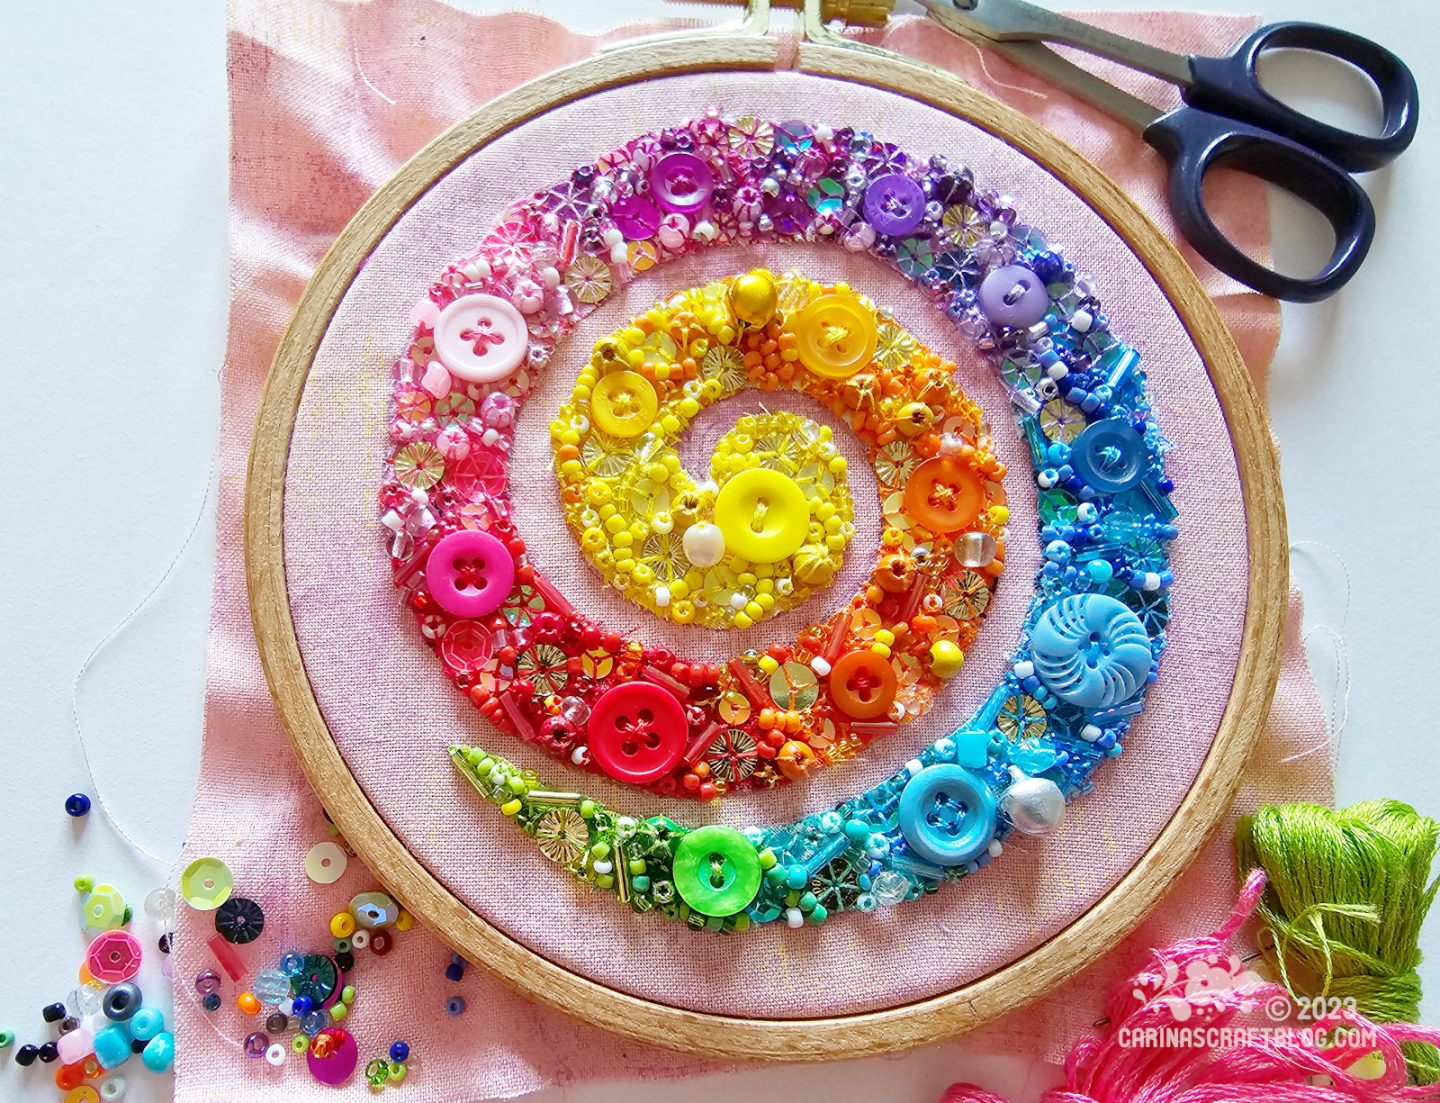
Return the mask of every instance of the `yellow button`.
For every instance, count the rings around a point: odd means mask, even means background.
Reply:
[[[653,421],[658,407],[658,399],[654,387],[644,376],[632,371],[620,371],[605,376],[598,381],[593,390],[591,401],[591,412],[594,423],[603,432],[622,439],[638,436],[649,428]]]
[[[851,295],[837,293],[821,296],[796,315],[793,325],[801,361],[812,372],[826,378],[845,378],[868,366],[873,357],[876,344],[876,327],[872,314]]]
[[[727,549],[754,563],[774,563],[789,557],[804,544],[808,533],[810,514],[805,494],[795,481],[777,471],[754,467],[735,474],[721,487],[715,503],[715,521],[724,534]]]

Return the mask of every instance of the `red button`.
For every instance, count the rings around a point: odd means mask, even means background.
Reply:
[[[904,493],[905,510],[918,522],[933,532],[946,533],[961,530],[976,519],[984,503],[984,485],[981,478],[969,465],[954,457],[938,456],[926,461],[916,469],[907,482]]]
[[[495,537],[483,531],[465,529],[445,535],[432,550],[425,566],[426,584],[432,596],[441,608],[455,616],[474,619],[486,616],[502,605],[514,582],[515,563],[507,547]]]
[[[615,779],[632,783],[646,783],[663,777],[679,762],[684,752],[688,725],[682,706],[669,692],[655,685],[637,682],[615,686],[602,695],[594,705],[588,724],[590,752],[604,772]]]
[[[829,689],[836,705],[844,714],[854,719],[872,719],[885,715],[894,699],[897,689],[897,678],[889,660],[871,651],[851,651],[836,662],[829,675]]]

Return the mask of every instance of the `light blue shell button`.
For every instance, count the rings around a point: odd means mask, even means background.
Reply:
[[[1118,419],[1107,419],[1090,424],[1071,445],[1070,463],[1078,476],[1097,492],[1104,494],[1122,493],[1138,485],[1144,476],[1148,461],[1147,449],[1143,438],[1127,423]]]
[[[1150,641],[1141,621],[1122,601],[1102,594],[1072,594],[1056,601],[1041,613],[1031,635],[1032,659],[1037,677],[1051,692],[1068,703],[1086,709],[1111,708],[1132,698],[1145,684],[1153,660]]]
[[[900,797],[898,815],[901,830],[914,855],[940,866],[949,867],[971,862],[986,852],[997,825],[997,802],[991,789],[977,774],[957,764],[940,764],[923,769],[907,783]]]

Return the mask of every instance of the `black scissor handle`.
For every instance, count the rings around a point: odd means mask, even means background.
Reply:
[[[1169,206],[1185,238],[1210,264],[1248,287],[1278,299],[1311,303],[1330,296],[1351,279],[1367,255],[1375,230],[1375,213],[1367,194],[1342,168],[1302,145],[1260,129],[1190,107],[1182,107],[1153,122],[1144,133],[1145,140],[1163,154],[1169,165]],[[1307,279],[1285,276],[1253,260],[1231,242],[1205,209],[1202,182],[1209,171],[1222,166],[1260,178],[1285,190],[1325,215],[1337,239],[1332,255],[1318,274]]]
[[[1384,166],[1406,149],[1414,138],[1419,116],[1418,91],[1413,74],[1399,57],[1369,39],[1330,26],[1301,22],[1283,22],[1259,28],[1225,57],[1189,57],[1194,83],[1182,93],[1187,103],[1206,111],[1235,118],[1274,132],[1319,152],[1347,172],[1365,172]],[[1357,134],[1311,118],[1268,93],[1261,85],[1257,70],[1258,58],[1265,50],[1284,48],[1309,50],[1348,62],[1363,72],[1374,83],[1381,96],[1384,124],[1380,136]]]

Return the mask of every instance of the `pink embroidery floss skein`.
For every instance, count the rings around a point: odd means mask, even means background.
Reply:
[[[1043,1103],[1380,1103],[1440,1098],[1440,1085],[1409,1085],[1402,1043],[1440,1041],[1440,1030],[1409,1024],[1377,1025],[1349,1010],[1292,1025],[1278,1023],[1293,1005],[1285,989],[1247,971],[1229,941],[1255,910],[1267,882],[1263,870],[1250,873],[1233,912],[1217,932],[1154,951],[1149,965],[1109,994],[1104,1032],[1077,1040],[1066,1058],[1063,1084],[1044,1093]],[[971,1084],[954,1084],[940,1103],[1008,1103],[1004,1099]]]

